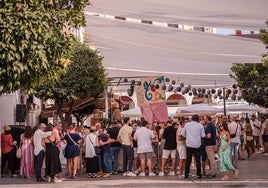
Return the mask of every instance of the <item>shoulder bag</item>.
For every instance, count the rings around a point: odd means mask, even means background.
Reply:
[[[230,135],[231,138],[237,137],[236,136],[237,131],[238,127],[238,123],[237,126],[235,133],[231,134]]]

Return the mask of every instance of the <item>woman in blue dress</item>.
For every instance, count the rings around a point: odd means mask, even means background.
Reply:
[[[226,123],[223,123],[220,127],[221,132],[220,133],[220,147],[219,151],[220,159],[220,172],[223,172],[223,178],[222,176],[221,180],[228,180],[229,178],[227,173],[229,170],[233,170],[234,174],[234,177],[237,177],[239,172],[239,170],[234,167],[232,163],[231,157],[230,140],[230,134],[228,130],[228,127]]]
[[[65,150],[65,154],[64,156],[67,160],[66,168],[67,172],[66,175],[70,177],[68,178],[76,178],[76,174],[78,167],[78,159],[80,155],[80,151],[79,146],[80,143],[82,138],[81,137],[76,131],[75,133],[75,124],[71,124],[69,127],[68,133],[63,137],[64,141],[66,144]]]

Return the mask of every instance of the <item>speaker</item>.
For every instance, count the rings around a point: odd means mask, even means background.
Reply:
[[[26,118],[26,105],[22,104],[17,104],[16,107],[16,122],[25,122]]]

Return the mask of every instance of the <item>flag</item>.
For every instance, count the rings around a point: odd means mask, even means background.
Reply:
[[[151,77],[141,78],[141,85],[137,86],[135,86],[135,88],[137,99],[138,106],[141,108],[142,116],[143,114],[144,119],[150,123],[157,122],[163,122],[168,120],[168,114],[166,102],[165,92],[162,87],[163,86],[165,85],[164,76],[159,76],[161,77]]]

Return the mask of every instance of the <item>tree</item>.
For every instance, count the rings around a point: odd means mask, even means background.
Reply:
[[[69,31],[71,27],[76,28],[85,25],[84,8],[89,4],[89,0],[2,0],[0,3],[0,95],[4,93],[10,93],[20,89],[28,90],[43,81],[55,76],[66,67],[69,62],[68,57],[70,50],[70,43],[73,38]]]
[[[268,53],[262,55],[262,58],[260,63],[237,63],[233,65],[231,69],[233,73],[233,74],[229,75],[236,80],[240,89],[242,90],[242,97],[247,101],[250,103],[254,103],[261,106],[266,107],[268,107]],[[268,49],[268,29],[262,29],[261,28],[259,35],[260,40],[262,41],[265,46],[266,44],[266,49]],[[268,28],[268,21],[266,21],[267,27]]]
[[[94,102],[99,96],[103,92],[107,82],[104,68],[102,65],[102,58],[95,50],[91,50],[86,44],[81,44],[77,42],[72,45],[72,52],[71,63],[67,68],[66,72],[61,74],[57,80],[52,79],[47,81],[35,88],[35,95],[40,98],[45,100],[48,99],[53,99],[57,108],[57,112],[63,124],[65,129],[71,115],[74,111],[73,110],[75,100],[86,97],[90,96],[95,100],[91,100]],[[68,110],[64,113],[62,110],[64,104],[67,105]]]

